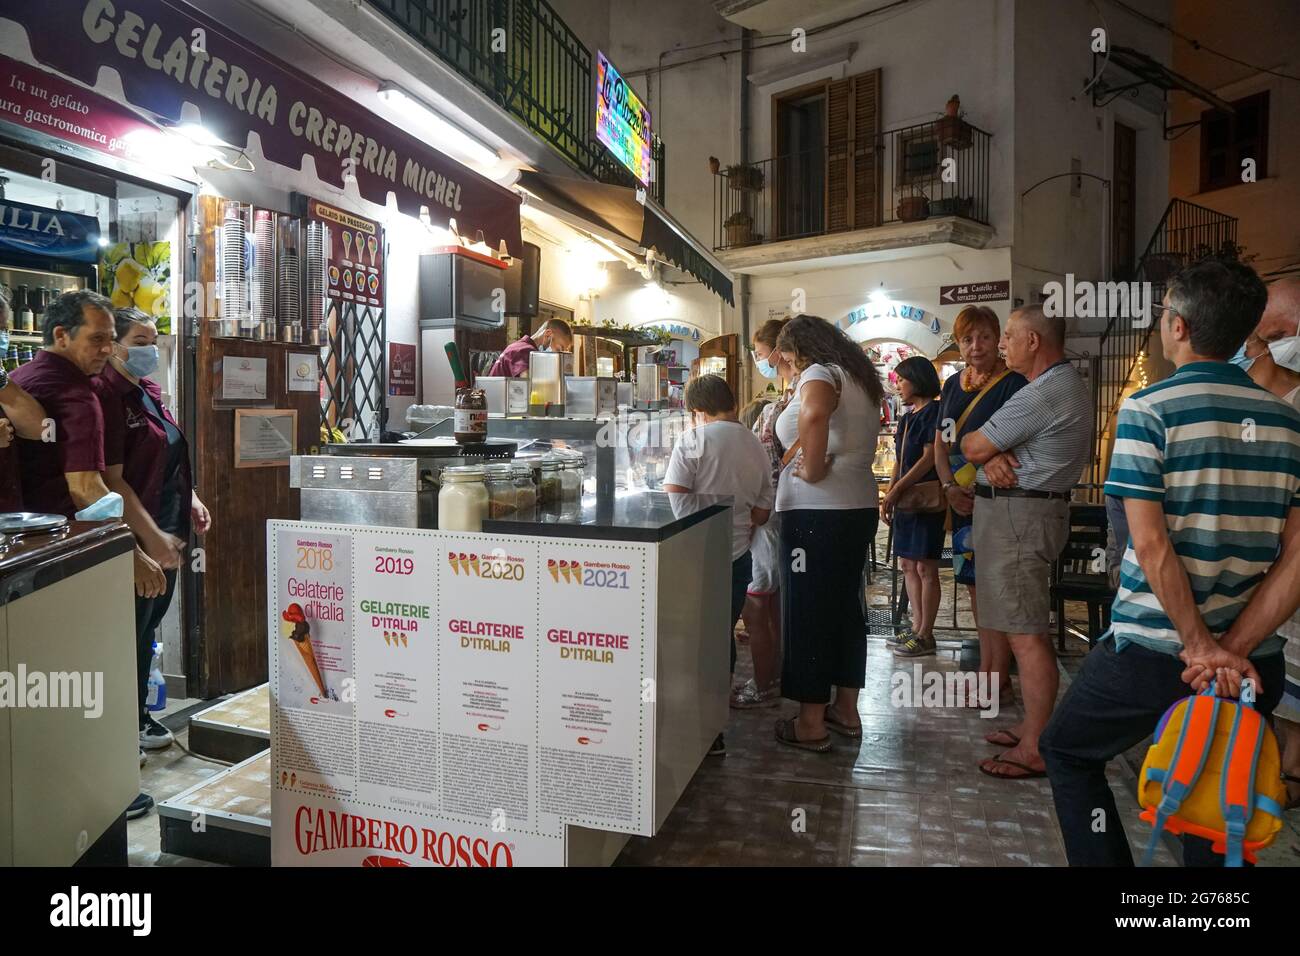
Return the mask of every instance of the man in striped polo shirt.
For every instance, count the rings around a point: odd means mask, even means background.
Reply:
[[[1266,301],[1265,287],[1252,270],[1241,263],[1206,260],[1175,276],[1160,312],[1162,349],[1177,370],[1171,377],[1134,394],[1121,405],[1106,492],[1123,498],[1130,534],[1112,613],[1112,629],[1088,656],[1041,740],[1070,865],[1133,865],[1128,843],[1105,774],[1106,762],[1148,737],[1169,705],[1214,680],[1223,694],[1238,695],[1243,675],[1257,681],[1256,708],[1267,716],[1280,699],[1284,669],[1278,626],[1300,606],[1300,412],[1253,383],[1244,370],[1228,362],[1259,321]],[[1184,837],[1184,863],[1190,866],[1220,866],[1224,860],[1201,838]]]
[[[980,763],[981,772],[1001,779],[1025,779],[1045,776],[1038,741],[1050,718],[1059,686],[1059,673],[1050,635],[1050,570],[1069,537],[1069,497],[1089,457],[1092,403],[1086,383],[1065,356],[1065,318],[1046,316],[1040,305],[1013,310],[999,344],[1008,366],[1030,380],[979,429],[964,436],[961,448],[967,460],[982,466],[976,479],[973,530],[979,627],[1005,633],[1018,666],[1025,718],[1015,726],[989,734],[988,741],[1004,747],[1003,752]]]

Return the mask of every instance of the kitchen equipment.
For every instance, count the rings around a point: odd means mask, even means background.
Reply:
[[[306,254],[307,292],[304,334],[306,342],[316,345],[326,345],[328,331],[324,322],[327,289],[326,278],[328,265],[330,236],[328,227],[324,223],[313,220],[308,222]]]
[[[595,419],[597,415],[597,378],[593,376],[565,376],[566,409],[567,417],[578,419]]]
[[[436,528],[438,524],[438,497],[445,468],[482,465],[491,461],[510,461],[517,447],[514,442],[491,439],[482,444],[464,446],[447,437],[409,440],[395,444],[359,443],[324,446],[325,454],[294,456],[290,459],[290,485],[300,490],[301,519],[371,526]]]
[[[301,256],[299,250],[301,230],[299,220],[289,215],[278,215],[277,220],[277,242],[275,312],[275,325],[279,341],[290,343],[302,343],[304,339],[304,328],[302,318],[302,299],[300,295]]]
[[[251,317],[240,334],[244,337],[262,340],[275,335],[275,281],[276,239],[275,215],[270,209],[254,209],[252,249],[253,255],[250,273],[250,289]]]
[[[475,386],[483,390],[486,396],[489,416],[494,418],[503,417],[507,414],[507,400],[508,384],[511,380],[501,376],[477,376],[475,380]]]
[[[252,248],[248,237],[252,229],[252,206],[232,200],[222,202],[222,212],[217,243],[217,270],[220,299],[220,314],[213,327],[213,334],[222,337],[244,337],[252,329],[252,304],[250,294],[249,272],[252,261]]]
[[[489,514],[490,494],[486,484],[484,468],[478,465],[449,466],[442,472],[442,486],[438,496],[438,511],[443,519],[442,530],[472,532],[482,531],[482,522]]]
[[[635,406],[640,409],[659,409],[662,405],[666,388],[665,367],[654,363],[639,363],[636,367],[636,389]]]
[[[563,370],[562,353],[535,350],[529,353],[529,404],[528,415],[536,417],[566,417],[566,394]]]
[[[636,393],[636,382],[617,382],[617,395],[616,404],[620,407],[629,407],[634,405]]]
[[[64,528],[68,525],[68,520],[64,515],[27,512],[0,513],[0,533],[11,535],[46,533]]]
[[[507,414],[511,416],[528,415],[529,395],[528,379],[506,379],[506,398]]]

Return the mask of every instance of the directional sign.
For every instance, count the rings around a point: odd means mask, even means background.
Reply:
[[[1005,280],[957,285],[941,286],[939,296],[941,304],[962,304],[1004,300],[1010,298],[1010,282]]]

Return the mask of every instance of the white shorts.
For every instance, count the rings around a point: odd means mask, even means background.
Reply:
[[[753,595],[767,595],[776,593],[780,586],[780,567],[779,563],[780,537],[780,514],[773,512],[766,523],[757,529],[751,542],[752,571],[751,580],[747,593]]]

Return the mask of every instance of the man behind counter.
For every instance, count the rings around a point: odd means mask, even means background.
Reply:
[[[94,292],[84,290],[62,294],[48,306],[44,316],[44,345],[32,360],[10,376],[43,406],[48,419],[49,435],[39,427],[31,435],[20,425],[19,455],[24,504],[27,510],[65,515],[69,519],[109,493],[104,477],[104,425],[101,407],[90,379],[101,372],[111,354],[116,332],[110,300]],[[181,564],[180,542],[168,535],[141,535],[129,507],[124,516],[139,538],[135,554],[136,595],[156,598],[166,587],[163,571]]]
[[[496,360],[489,371],[489,376],[499,376],[519,378],[527,375],[529,367],[529,354],[535,350],[568,352],[573,348],[573,333],[567,322],[559,319],[549,319],[532,335],[526,334],[506,348]]]

